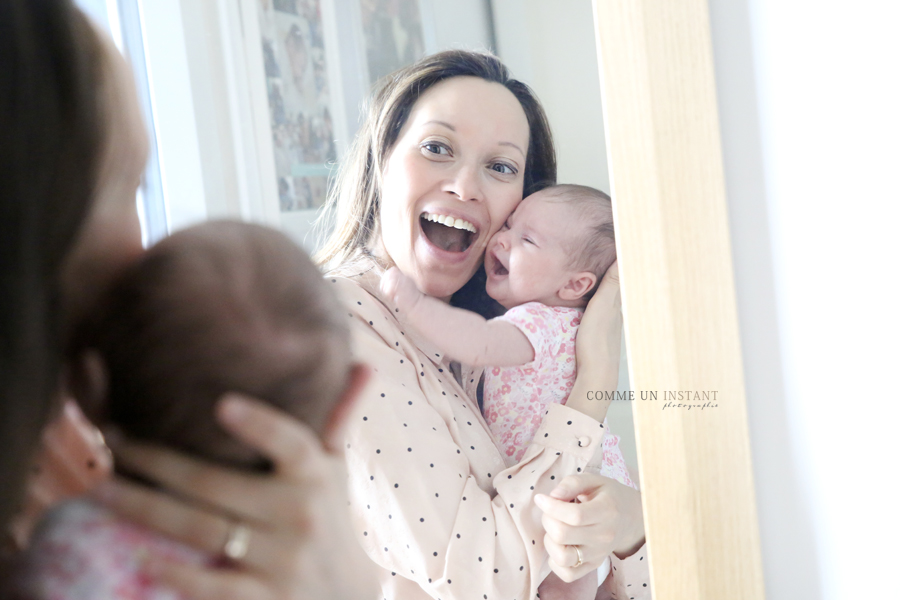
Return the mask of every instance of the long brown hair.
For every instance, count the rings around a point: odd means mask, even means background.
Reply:
[[[449,50],[429,56],[384,78],[369,103],[366,118],[341,166],[320,223],[321,229],[334,224],[334,228],[323,248],[316,254],[315,261],[327,271],[348,267],[361,250],[372,247],[379,230],[380,177],[387,159],[414,105],[420,96],[437,83],[455,77],[467,76],[476,77],[505,86],[520,102],[529,123],[529,142],[525,168],[524,195],[528,195],[556,182],[556,155],[547,117],[535,95],[526,84],[511,78],[508,70],[498,58],[489,54],[457,50]]]
[[[22,495],[27,471],[42,428],[50,416],[59,383],[62,355],[60,291],[60,270],[88,210],[96,179],[104,127],[96,97],[103,61],[100,42],[85,16],[67,0],[3,0],[0,4],[0,192],[0,445],[3,449],[0,470],[0,528],[5,529]]]

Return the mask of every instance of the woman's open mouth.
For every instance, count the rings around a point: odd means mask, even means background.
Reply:
[[[477,237],[477,229],[475,225],[465,220],[446,215],[423,212],[420,216],[420,224],[423,232],[428,240],[437,247],[448,252],[464,252],[470,247]]]

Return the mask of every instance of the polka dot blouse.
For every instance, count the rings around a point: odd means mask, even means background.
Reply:
[[[377,296],[378,278],[373,272],[351,279],[328,277],[343,301],[352,332],[356,358],[369,364],[374,371],[347,428],[345,451],[348,463],[350,501],[354,529],[365,551],[381,568],[382,597],[386,600],[452,599],[534,600],[539,583],[549,574],[539,510],[532,501],[536,493],[549,493],[564,476],[588,470],[600,471],[605,430],[598,422],[577,411],[558,405],[551,406],[522,461],[508,469],[478,408],[456,382],[443,355],[404,327],[402,314]],[[618,598],[649,598],[647,562],[643,550],[623,561],[612,558]]]

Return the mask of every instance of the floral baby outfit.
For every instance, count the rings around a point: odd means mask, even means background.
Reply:
[[[514,325],[524,333],[534,349],[534,360],[523,365],[508,367],[487,367],[484,374],[483,413],[501,451],[514,463],[519,463],[540,424],[549,404],[564,404],[572,388],[575,378],[575,336],[584,311],[574,308],[552,307],[536,302],[531,302],[513,308],[499,318]]]
[[[90,500],[77,499],[65,502],[52,510],[37,527],[18,574],[16,585],[19,596],[31,600],[183,600],[183,596],[151,580],[142,570],[143,561],[152,558],[191,564],[214,564],[214,560],[193,549],[129,522]]]
[[[497,444],[510,466],[521,461],[550,404],[565,404],[572,389],[576,375],[575,340],[584,310],[567,307],[552,307],[536,302],[530,302],[511,309],[498,318],[513,324],[525,334],[534,349],[534,360],[526,364],[510,367],[488,367],[484,369],[483,413]],[[618,447],[618,437],[608,434],[604,440],[604,455],[601,474],[635,488]],[[470,376],[467,382],[467,392],[474,398],[477,378]]]

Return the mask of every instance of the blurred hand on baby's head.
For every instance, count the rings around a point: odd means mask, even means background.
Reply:
[[[283,234],[261,226],[225,221],[209,223],[180,231],[160,242],[116,281],[100,312],[78,339],[83,350],[78,361],[79,396],[93,420],[120,428],[125,434],[224,463],[251,468],[265,468],[267,461],[232,437],[218,425],[214,417],[215,405],[225,393],[236,392],[263,400],[307,423],[323,437],[334,427],[334,415],[340,413],[354,366],[350,356],[349,330],[335,296],[306,254]]]

